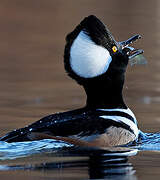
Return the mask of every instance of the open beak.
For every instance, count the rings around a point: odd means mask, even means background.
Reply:
[[[120,42],[120,44],[121,44],[123,48],[128,46],[128,45],[133,43],[135,41],[142,38],[141,37],[140,35],[135,35],[133,36],[127,40],[125,41]]]
[[[140,35],[135,35],[133,36],[127,40],[125,41],[119,42],[120,45],[122,49],[122,51],[124,51],[127,55],[129,59],[129,63],[130,61],[131,65],[136,64],[146,64],[147,62],[147,61],[143,55],[141,55],[144,51],[141,49],[136,49],[132,47],[128,46],[137,40],[142,38],[141,37]]]

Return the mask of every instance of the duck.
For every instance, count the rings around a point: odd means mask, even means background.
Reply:
[[[141,38],[138,34],[133,36],[125,41],[117,42],[111,33],[101,20],[94,15],[90,15],[82,20],[79,25],[77,25],[73,31],[66,36],[66,43],[64,51],[64,67],[67,74],[81,86],[83,87],[87,97],[85,106],[81,108],[64,112],[52,114],[42,118],[39,120],[23,128],[17,129],[10,132],[0,138],[0,141],[11,142],[34,141],[34,140],[51,139],[65,142],[76,146],[99,147],[104,147],[119,146],[137,142],[141,133],[138,127],[136,118],[134,114],[124,102],[123,94],[122,94],[126,71],[129,61],[143,53],[143,49],[136,49],[128,45]]]

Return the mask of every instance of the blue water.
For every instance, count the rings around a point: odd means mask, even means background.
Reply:
[[[65,143],[61,141],[49,140],[45,139],[47,140],[32,141],[28,142],[21,142],[9,143],[1,141],[0,142],[0,160],[6,160],[13,159],[30,156],[34,154],[36,154],[46,152],[52,152],[56,153],[64,148],[72,147],[72,145]],[[146,138],[141,141],[140,143],[133,146],[128,147],[128,148],[140,150],[138,151],[160,151],[160,133],[145,133],[146,137]]]
[[[160,133],[145,133],[146,137],[146,138],[142,140],[142,142],[138,145],[133,147],[139,150],[146,151],[160,151]]]
[[[86,168],[89,179],[100,179],[113,178],[118,180],[131,178],[132,179],[136,179],[135,173],[137,169],[133,165],[131,162],[127,162],[129,161],[131,156],[136,157],[139,152],[148,152],[150,151],[155,152],[160,151],[160,133],[145,133],[145,138],[138,144],[130,146],[124,147],[107,148],[103,149],[93,148],[81,148],[75,147],[67,143],[61,141],[49,140],[45,140],[26,142],[16,142],[14,143],[0,142],[0,172],[17,171],[23,171],[29,170],[29,172],[38,172],[42,175],[44,172],[48,172],[52,173],[53,178],[56,171],[58,172],[60,177],[62,175],[67,178],[63,172],[72,173],[72,168],[77,169],[78,173],[77,177],[84,173],[82,170]],[[66,157],[70,157],[66,161]]]
[[[65,147],[71,147],[72,145],[59,141],[49,140],[45,139],[47,140],[34,141],[26,142],[21,142],[9,143],[0,141],[0,160],[14,159],[22,157],[26,157],[34,154],[51,151],[55,151],[55,152]]]
[[[127,175],[134,174],[135,171],[131,163],[128,163],[128,157],[133,156],[137,154],[137,149],[123,147],[103,149],[91,148],[81,148],[75,147],[71,145],[60,141],[48,140],[43,140],[39,141],[25,142],[7,143],[5,142],[0,142],[0,171],[28,170],[32,171],[53,170],[60,170],[65,169],[76,168],[81,169],[82,167],[88,169],[89,176],[94,179],[96,177],[101,178],[105,176],[109,176],[114,174],[122,177]],[[64,158],[69,157],[67,161]],[[75,159],[78,155],[79,159]],[[58,157],[58,161],[54,159]],[[38,157],[35,155],[39,155]]]

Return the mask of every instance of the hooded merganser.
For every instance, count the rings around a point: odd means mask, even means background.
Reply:
[[[140,35],[136,35],[123,42],[117,42],[110,32],[100,20],[92,15],[87,17],[75,28],[73,32],[69,33],[66,38],[66,44],[64,54],[64,66],[69,76],[76,80],[79,84],[83,86],[87,96],[86,106],[83,108],[62,113],[58,113],[47,116],[32,124],[23,128],[15,130],[0,138],[1,141],[11,142],[26,141],[45,139],[50,139],[61,140],[74,145],[87,146],[95,146],[102,147],[122,145],[137,141],[139,134],[139,130],[137,126],[137,122],[135,117],[131,110],[124,104],[122,92],[127,65],[130,59],[135,57],[138,55],[143,53],[143,50],[138,50],[128,46],[130,44],[134,41],[140,38]]]

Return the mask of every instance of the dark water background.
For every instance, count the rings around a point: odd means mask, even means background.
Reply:
[[[65,111],[83,106],[85,103],[85,95],[82,89],[76,83],[66,76],[63,66],[63,53],[66,34],[71,31],[84,17],[93,14],[99,17],[108,27],[114,35],[117,40],[121,41],[137,33],[142,35],[143,39],[136,43],[136,47],[144,49],[144,54],[148,61],[148,65],[129,67],[127,72],[126,81],[124,88],[124,93],[127,104],[132,109],[136,116],[141,130],[148,133],[160,131],[160,1],[138,0],[131,1],[125,0],[121,1],[117,0],[112,1],[104,0],[99,1],[95,0],[81,0],[77,1],[71,0],[16,0],[12,1],[6,0],[0,0],[0,125],[0,136],[16,128],[22,127],[37,120],[46,115],[59,111]],[[65,166],[62,162],[59,168],[50,168],[45,163],[61,162],[73,160],[71,157],[65,157],[61,154],[56,157],[55,153],[50,154],[47,150],[53,148],[53,143],[49,141],[44,141],[34,144],[10,144],[0,143],[0,179],[48,179],[82,179],[93,178],[97,177],[91,174],[90,168],[94,172],[104,170],[103,174],[110,171],[105,166],[98,168],[99,162],[93,167],[88,164],[88,157],[80,155],[74,159],[76,166],[68,164]],[[129,158],[129,165],[122,162],[131,174],[125,173],[128,175],[118,177],[118,179],[160,179],[160,141],[158,135],[152,135],[152,143],[147,143],[143,146],[137,148],[142,149],[136,155]],[[117,177],[109,176],[107,178],[116,179]],[[79,161],[83,161],[82,165],[78,165]],[[45,148],[48,152],[43,152]],[[12,168],[8,168],[11,164]],[[103,179],[103,175],[99,177]],[[120,172],[124,171],[121,168]]]

